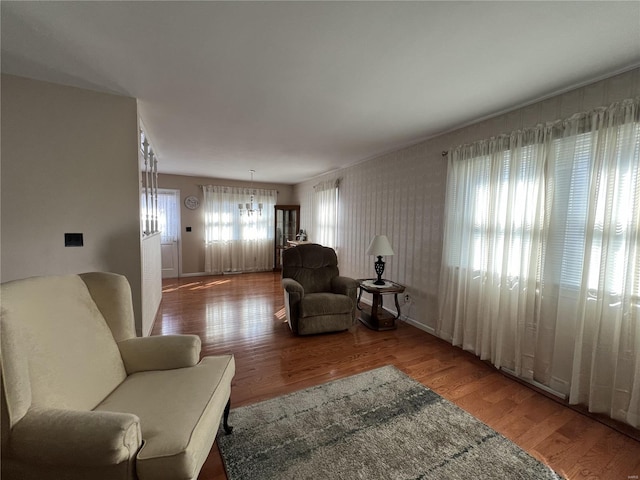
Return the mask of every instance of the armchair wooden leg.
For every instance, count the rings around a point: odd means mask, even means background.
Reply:
[[[230,397],[225,407],[223,417],[223,427],[226,433],[227,434],[231,434],[233,430],[233,427],[228,424],[228,421],[230,409]]]

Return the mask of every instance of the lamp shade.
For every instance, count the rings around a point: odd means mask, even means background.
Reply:
[[[366,254],[368,255],[381,256],[390,256],[394,255],[392,248],[388,239],[386,235],[375,235],[368,247]]]

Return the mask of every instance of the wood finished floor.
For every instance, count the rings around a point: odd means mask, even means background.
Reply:
[[[621,480],[638,479],[640,475],[640,443],[501,374],[475,357],[401,321],[396,331],[374,332],[359,324],[352,331],[307,337],[294,337],[284,321],[283,299],[279,273],[262,273],[163,280],[163,299],[152,333],[157,335],[180,333],[197,334],[202,338],[202,355],[235,354],[237,372],[232,387],[232,407],[242,406],[389,364],[393,365],[470,413],[511,440],[568,479],[604,479]],[[218,450],[214,444],[198,480],[227,479]]]

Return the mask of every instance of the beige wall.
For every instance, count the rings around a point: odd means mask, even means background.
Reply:
[[[181,274],[186,275],[204,273],[204,226],[202,202],[203,196],[200,185],[216,185],[250,187],[250,182],[243,182],[213,178],[176,175],[160,174],[158,182],[160,188],[180,189],[181,241],[180,245],[181,253]],[[293,200],[293,186],[288,185],[254,182],[255,188],[274,189],[278,191],[277,204],[290,204]],[[192,194],[201,200],[201,206],[195,210],[189,210],[184,205],[184,199]],[[192,232],[186,232],[186,227],[191,227]]]
[[[150,335],[162,298],[162,278],[161,255],[161,242],[160,233],[156,233],[143,237],[141,244],[142,301],[141,334],[144,336]]]
[[[137,147],[137,105],[134,99],[11,76],[1,75],[2,117],[0,279],[5,281],[37,275],[73,273],[91,271],[109,271],[125,274],[131,284],[138,329],[141,317],[141,265],[139,211],[139,183]],[[84,234],[84,247],[64,247],[64,232]]]
[[[435,327],[442,246],[446,173],[446,163],[440,152],[457,145],[532,126],[538,123],[563,118],[626,98],[640,95],[640,68],[629,72],[601,81],[436,137],[418,144],[295,186],[296,203],[301,203],[301,216],[312,241],[314,237],[311,223],[306,220],[312,217],[313,185],[324,179],[341,178],[340,197],[338,252],[341,273],[357,278],[376,276],[373,267],[374,258],[364,254],[373,234],[387,234],[394,249],[395,256],[386,258],[385,277],[405,284],[413,300],[410,304],[402,307],[402,312],[410,321],[428,329]]]

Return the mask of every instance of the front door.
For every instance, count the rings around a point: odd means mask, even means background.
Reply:
[[[158,215],[159,229],[161,232],[161,254],[162,278],[176,278],[180,276],[179,254],[180,214],[179,202],[180,194],[179,190],[167,189],[158,189]]]

